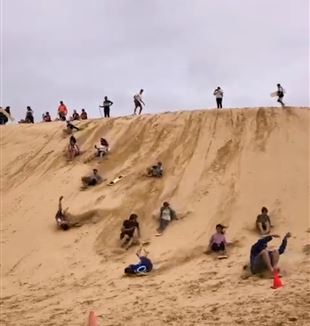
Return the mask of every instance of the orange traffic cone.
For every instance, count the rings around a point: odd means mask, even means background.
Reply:
[[[274,274],[273,286],[270,288],[275,289],[282,287],[283,287],[282,281],[281,280],[277,271],[275,271]]]
[[[97,321],[97,319],[94,311],[92,311],[89,313],[89,317],[88,326],[98,326]]]

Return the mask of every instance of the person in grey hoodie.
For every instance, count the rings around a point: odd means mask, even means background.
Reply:
[[[216,98],[217,108],[222,108],[222,104],[223,96],[224,92],[223,91],[220,87],[217,87],[214,92],[215,93],[213,93]]]

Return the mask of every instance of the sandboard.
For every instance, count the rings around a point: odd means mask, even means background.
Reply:
[[[4,110],[6,109],[0,108],[0,112],[2,113],[12,122],[15,120],[14,117],[9,114]]]
[[[125,177],[121,175],[120,176],[116,178],[107,184],[109,186],[110,186],[114,185],[120,181]]]
[[[272,97],[277,97],[278,96],[278,92],[276,91],[274,92],[273,92],[269,95]]]
[[[226,255],[221,255],[217,256],[217,259],[221,260],[222,259],[226,259],[229,257]]]
[[[148,272],[139,272],[141,273],[126,274],[123,275],[126,277],[137,277],[146,276],[150,273]]]

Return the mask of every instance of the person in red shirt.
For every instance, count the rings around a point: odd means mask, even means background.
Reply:
[[[66,119],[66,118],[68,111],[66,105],[62,102],[64,101],[60,101],[60,104],[58,108],[58,113],[60,120],[65,121]]]

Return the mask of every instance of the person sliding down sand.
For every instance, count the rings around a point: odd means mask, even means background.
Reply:
[[[131,214],[128,220],[124,220],[120,236],[121,243],[121,247],[126,249],[127,251],[133,243],[139,241],[138,239],[140,236],[140,231],[139,224],[137,220],[138,216],[135,214]]]
[[[153,165],[153,166],[147,168],[147,176],[154,177],[162,177],[163,175],[163,167],[162,162],[158,162],[157,165]]]
[[[66,211],[63,212],[62,207],[62,201],[63,197],[62,195],[59,199],[58,208],[58,210],[55,217],[56,221],[58,227],[62,228],[64,230],[68,230],[69,228],[69,224],[66,218]]]
[[[136,275],[148,273],[152,271],[153,267],[152,261],[147,257],[149,253],[141,246],[137,252],[136,254],[137,256],[140,260],[138,264],[131,264],[127,267],[125,268],[124,273],[127,275]],[[142,250],[143,248],[144,253],[143,255],[141,254]]]
[[[261,235],[266,235],[270,233],[271,229],[271,223],[270,218],[268,215],[268,210],[266,207],[262,207],[261,212],[262,213],[258,215],[256,221],[256,226]]]
[[[177,220],[176,214],[174,210],[171,208],[169,203],[168,202],[164,202],[162,207],[160,209],[160,224],[158,229],[157,230],[158,233],[155,235],[158,236],[162,235],[162,234],[168,225],[172,220]]]
[[[222,255],[226,255],[226,247],[228,244],[228,243],[225,237],[225,226],[224,226],[221,224],[217,224],[216,227],[216,233],[213,234],[210,239],[209,243],[208,252],[212,252],[212,251],[217,253],[221,256]]]
[[[103,158],[109,151],[109,144],[107,140],[103,138],[100,138],[100,143],[97,147],[97,145],[94,146],[97,151],[96,153],[96,157]]]
[[[67,121],[66,129],[64,129],[64,133],[69,135],[73,133],[73,130],[75,130],[79,131],[80,129],[74,125],[69,121]]]
[[[270,235],[258,240],[251,248],[250,257],[250,267],[252,274],[260,273],[267,270],[271,272],[278,271],[278,264],[280,255],[284,253],[287,245],[287,240],[292,234],[288,232],[284,237],[281,244],[279,248],[275,250],[268,249],[268,243],[274,238],[278,238],[281,236],[274,234],[275,235]]]
[[[80,153],[79,147],[78,147],[76,139],[74,136],[71,136],[69,141],[68,150],[68,158],[69,160],[73,160],[76,155],[77,157]]]
[[[97,169],[93,169],[93,173],[89,176],[85,176],[81,178],[83,185],[86,189],[89,186],[94,186],[99,184],[103,181],[102,177],[98,174],[98,170]]]

